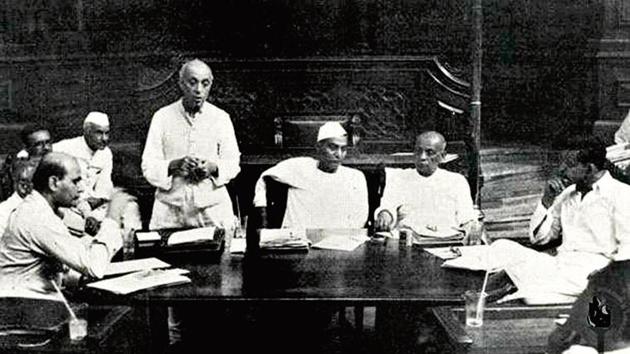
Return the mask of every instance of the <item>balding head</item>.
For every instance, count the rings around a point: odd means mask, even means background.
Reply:
[[[446,142],[442,134],[434,131],[427,131],[417,136],[415,147],[415,163],[418,173],[424,176],[429,176],[433,174],[444,157],[446,146]]]
[[[71,207],[77,204],[82,191],[81,171],[77,160],[72,156],[62,153],[51,152],[43,156],[33,176],[33,187],[46,198],[54,209],[58,207]]]
[[[20,197],[23,198],[31,192],[33,187],[32,182],[33,175],[37,167],[38,163],[34,158],[29,160],[16,160],[13,164],[11,169],[13,182],[13,187]]]
[[[179,74],[179,85],[183,95],[183,104],[186,111],[190,113],[196,113],[201,109],[209,94],[213,79],[212,71],[208,65],[199,59],[194,59],[182,65]]]

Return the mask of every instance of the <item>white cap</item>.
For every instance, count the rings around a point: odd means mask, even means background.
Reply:
[[[86,123],[92,123],[101,126],[109,126],[109,121],[108,117],[105,113],[99,112],[90,112],[87,116],[84,121],[84,125]]]
[[[339,122],[327,122],[320,127],[318,133],[317,140],[318,142],[330,138],[344,137],[348,136],[346,131]]]

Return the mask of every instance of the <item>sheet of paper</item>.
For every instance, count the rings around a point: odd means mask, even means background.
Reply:
[[[327,249],[348,251],[352,251],[369,239],[369,237],[361,235],[334,235],[325,238],[319,242],[312,245],[312,248]]]
[[[244,238],[234,238],[231,240],[230,249],[230,253],[244,253],[246,250],[246,239]]]
[[[116,275],[121,274],[130,273],[138,271],[151,269],[162,268],[167,268],[171,266],[171,265],[156,258],[149,258],[139,259],[117,262],[110,263],[105,273],[106,276]]]
[[[424,252],[425,251],[432,254],[441,259],[447,260],[456,258],[460,256],[455,250],[460,250],[463,246],[454,246],[450,247],[442,247],[428,248],[424,248]],[[475,247],[477,246],[464,246],[466,247]]]
[[[88,287],[99,289],[122,295],[129,294],[141,290],[153,288],[160,286],[181,284],[192,282],[188,277],[184,276],[188,271],[183,269],[173,269],[171,270],[155,270],[141,271],[113,278],[99,281],[87,284]]]
[[[211,241],[214,239],[215,227],[202,227],[188,230],[180,231],[175,232],[170,235],[167,242],[168,245],[174,245],[186,243],[191,243],[203,241]]]
[[[136,237],[139,243],[140,242],[156,242],[161,240],[161,236],[160,235],[157,231],[150,231],[146,232],[136,232]]]
[[[459,257],[445,261],[442,265],[442,267],[459,268],[473,270],[493,270],[488,268],[488,261],[490,246],[486,245],[478,245],[476,246],[466,246],[458,247],[462,255]],[[429,248],[424,250],[429,251]]]

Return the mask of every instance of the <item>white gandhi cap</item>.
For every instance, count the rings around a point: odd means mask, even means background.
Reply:
[[[109,121],[108,117],[105,113],[99,112],[90,112],[85,119],[84,123],[92,123],[101,126],[109,126]]]
[[[346,131],[339,122],[327,122],[320,127],[317,138],[317,142],[331,138],[344,137],[348,136]]]

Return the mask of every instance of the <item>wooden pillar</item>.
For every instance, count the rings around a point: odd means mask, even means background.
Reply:
[[[483,21],[482,0],[472,0],[472,21],[474,37],[472,52],[472,93],[470,105],[470,113],[473,127],[471,139],[473,143],[472,165],[471,173],[474,179],[473,189],[474,201],[475,206],[480,207],[480,190],[481,186],[480,165],[481,131],[481,87],[482,57],[483,51],[482,47]]]

